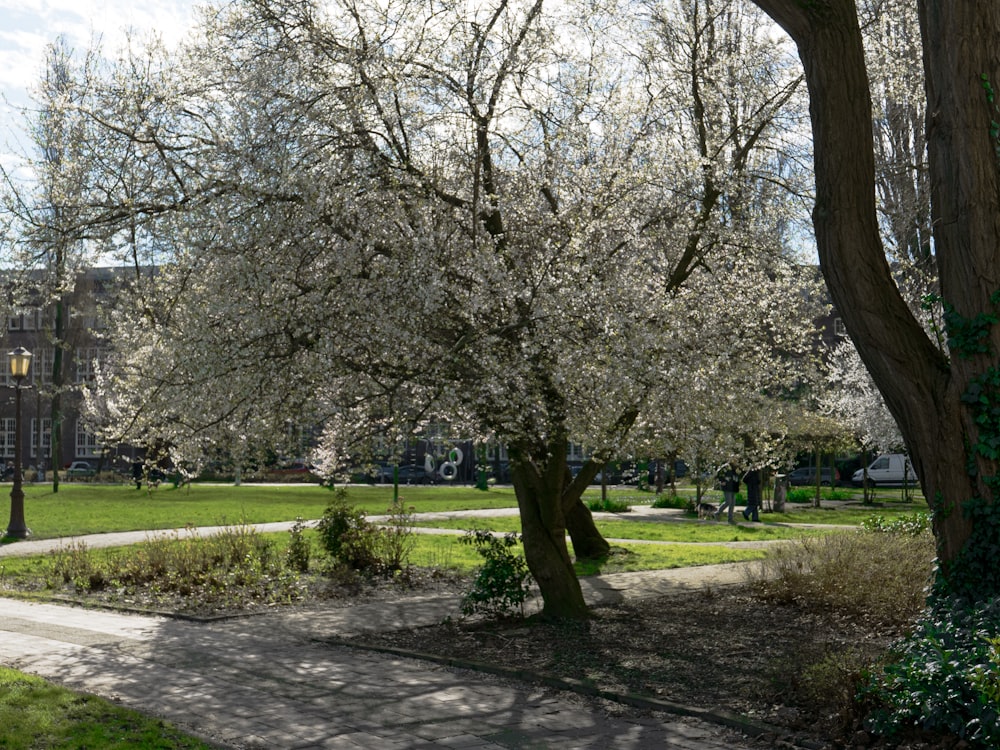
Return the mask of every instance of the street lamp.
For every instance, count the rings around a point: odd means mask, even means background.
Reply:
[[[22,539],[28,537],[32,532],[27,528],[24,518],[24,493],[22,487],[22,459],[20,434],[21,430],[21,384],[28,373],[32,354],[21,346],[8,354],[10,363],[11,375],[15,381],[14,459],[14,465],[13,486],[11,492],[11,508],[10,521],[6,531],[7,536]]]

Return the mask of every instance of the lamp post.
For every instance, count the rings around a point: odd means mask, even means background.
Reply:
[[[28,373],[32,354],[21,346],[8,354],[10,362],[11,374],[15,381],[14,459],[14,465],[13,486],[11,492],[11,508],[10,521],[6,531],[7,536],[22,539],[28,537],[32,532],[27,528],[24,518],[24,495],[22,484],[21,419],[21,383]]]

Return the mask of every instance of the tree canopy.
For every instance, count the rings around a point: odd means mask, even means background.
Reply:
[[[167,60],[154,48],[113,68],[84,108],[101,135],[92,140],[103,196],[91,213],[116,226],[115,238],[133,261],[153,249],[159,262],[156,276],[135,288],[135,306],[119,310],[114,333],[119,358],[103,371],[95,402],[114,439],[159,440],[182,459],[219,447],[232,451],[296,424],[324,425],[327,449],[347,459],[379,437],[392,440],[444,419],[466,435],[501,439],[511,453],[529,562],[545,593],[547,577],[573,579],[563,534],[569,529],[577,554],[600,554],[607,549],[578,498],[607,457],[661,440],[668,424],[708,425],[740,444],[775,431],[763,407],[800,376],[793,357],[804,349],[814,301],[793,249],[804,190],[798,73],[758,12],[741,3],[484,3],[472,8],[436,4],[246,0],[207,14],[183,57]],[[596,461],[571,483],[564,458],[569,439],[589,445]],[[580,613],[583,597],[546,597],[554,614]]]

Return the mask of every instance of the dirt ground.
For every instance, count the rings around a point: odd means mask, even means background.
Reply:
[[[761,747],[775,747],[783,743],[805,748],[954,748],[966,746],[953,738],[922,736],[890,743],[869,736],[850,707],[854,681],[863,665],[876,658],[898,634],[872,632],[868,626],[825,612],[809,612],[795,606],[766,603],[746,593],[741,586],[728,586],[638,600],[595,608],[589,622],[560,624],[520,620],[450,622],[414,630],[358,636],[356,643],[460,659],[522,672],[522,679],[537,675],[562,678],[618,693],[631,693],[692,707],[726,709],[778,729],[760,738]]]

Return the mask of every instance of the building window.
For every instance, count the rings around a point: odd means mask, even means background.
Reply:
[[[50,386],[52,382],[52,374],[54,351],[52,347],[39,347],[34,353],[33,360],[31,364],[31,377],[33,384],[37,385]]]
[[[88,383],[93,382],[96,378],[97,367],[102,358],[102,353],[100,349],[96,347],[85,347],[77,350],[77,362],[76,383]]]
[[[51,453],[51,418],[42,418],[42,456],[46,458],[50,457]],[[37,458],[38,452],[38,420],[34,417],[31,421],[31,438],[30,455]]]
[[[22,320],[23,330],[27,331],[40,330],[41,328],[41,312],[38,310],[28,310],[22,316]]]
[[[836,336],[845,337],[847,336],[846,328],[841,318],[838,317],[834,319],[834,332]]]
[[[82,421],[77,421],[76,436],[76,447],[75,454],[77,458],[88,458],[100,455],[100,444],[96,435],[88,431]]]
[[[15,425],[16,420],[13,418],[0,418],[0,455],[4,458],[14,458],[16,434]]]
[[[490,442],[486,444],[485,457],[486,461],[491,463],[497,461],[497,460],[504,461],[508,460],[506,445],[498,444],[494,442]]]
[[[15,331],[21,329],[21,320],[19,315],[10,315],[8,325],[8,330]]]

